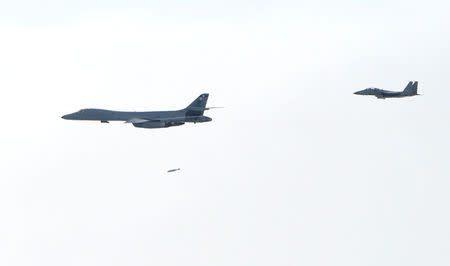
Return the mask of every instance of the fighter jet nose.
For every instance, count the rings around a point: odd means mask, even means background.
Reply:
[[[62,119],[66,119],[67,117],[67,115],[65,115],[61,116]]]

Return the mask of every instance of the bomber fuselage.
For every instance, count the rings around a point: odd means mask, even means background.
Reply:
[[[76,112],[62,116],[63,119],[72,120],[81,120],[100,121],[103,123],[107,123],[110,121],[124,121],[128,123],[132,123],[135,127],[146,128],[158,128],[176,126],[182,125],[187,122],[195,123],[199,123],[212,121],[212,119],[203,115],[204,111],[211,109],[206,107],[206,103],[209,95],[206,93],[201,95],[185,108],[180,110],[170,111],[133,112],[107,110],[103,109],[95,109],[91,108],[87,109],[82,109]]]

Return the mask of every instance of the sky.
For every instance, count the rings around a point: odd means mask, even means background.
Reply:
[[[0,3],[0,109],[2,116],[0,141],[0,265],[168,265],[346,265],[450,265],[450,199],[449,91],[446,80],[450,73],[449,3],[445,1],[199,1],[50,1],[12,1]],[[207,111],[213,122],[160,129],[141,129],[119,122],[107,123],[62,120],[61,116],[87,107],[129,111],[173,110],[183,108],[204,92],[210,93],[208,105],[226,107]],[[410,80],[418,80],[420,97],[384,100],[353,95],[355,91],[372,86],[392,90],[402,90]],[[178,172],[167,174],[167,169],[182,168]]]

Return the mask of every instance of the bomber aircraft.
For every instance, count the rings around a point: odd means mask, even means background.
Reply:
[[[419,82],[415,81],[416,82],[410,81],[404,90],[395,92],[396,91],[389,91],[376,88],[369,88],[359,91],[358,91],[353,94],[360,95],[371,95],[375,96],[379,99],[392,98],[398,98],[412,96],[419,95],[417,92],[418,87],[418,83]]]
[[[206,93],[201,95],[188,106],[184,109],[172,111],[133,112],[114,111],[101,109],[82,109],[77,112],[62,116],[63,119],[72,120],[84,120],[99,121],[103,123],[109,123],[109,121],[124,121],[127,123],[132,123],[135,127],[142,128],[161,128],[184,125],[186,122],[195,123],[199,123],[212,121],[212,118],[203,115],[204,111],[213,108],[218,108],[216,107],[206,107],[209,94]]]

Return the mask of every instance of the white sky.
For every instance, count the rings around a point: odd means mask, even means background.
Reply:
[[[245,1],[163,1],[153,4],[142,1],[113,2],[97,0],[65,2],[55,1],[11,1],[0,4],[0,109],[2,116],[0,141],[0,265],[228,265],[409,265],[450,265],[450,164],[449,87],[447,83],[450,72],[450,5],[445,1]],[[227,106],[207,113],[214,119],[209,123],[153,130],[139,129],[127,124],[66,121],[59,118],[64,114],[91,107],[121,110],[169,110],[185,107],[202,92],[210,92],[209,106]],[[418,80],[420,97],[384,101],[351,94],[355,91],[372,86],[401,91],[409,80]],[[166,170],[179,167],[181,171],[167,175]]]

